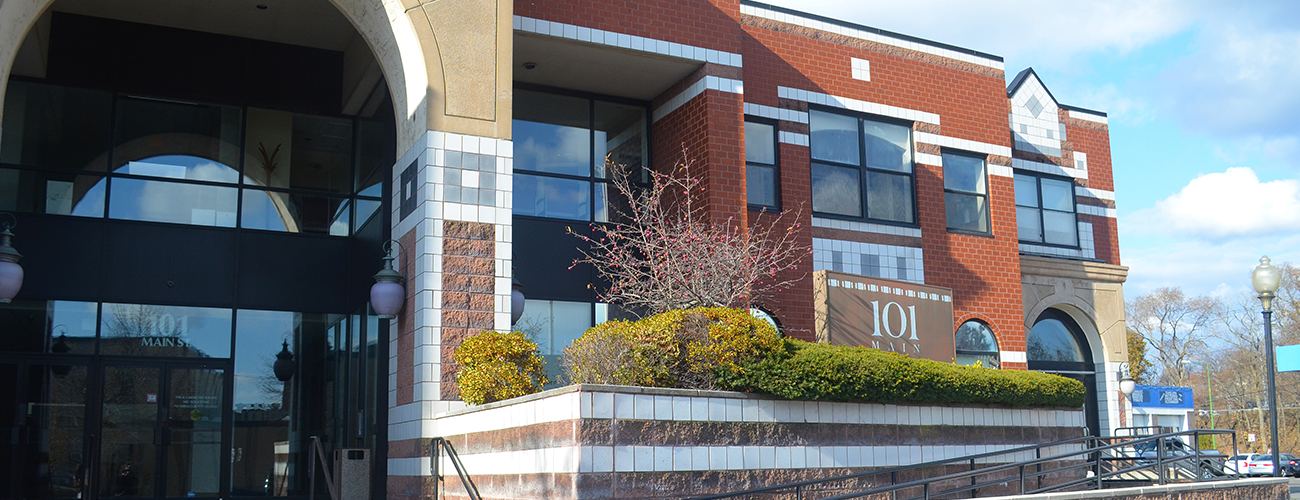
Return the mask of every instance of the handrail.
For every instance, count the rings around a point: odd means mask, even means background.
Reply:
[[[437,483],[435,487],[435,500],[440,497],[440,491],[438,487],[443,481],[440,471],[440,453],[444,449],[471,500],[481,500],[481,496],[452,445],[449,441],[441,437],[434,437],[431,443],[431,472]]]
[[[1170,468],[1195,459],[1193,481],[1204,481],[1202,455],[1197,445],[1194,454],[1166,457],[1166,441],[1190,435],[1197,444],[1201,435],[1230,434],[1236,443],[1236,433],[1230,430],[1192,430],[1162,434],[1136,439],[1121,437],[1086,437],[938,461],[766,487],[716,495],[694,497],[694,500],[717,500],[793,489],[796,497],[802,499],[811,486],[871,476],[888,474],[892,484],[828,497],[823,500],[839,500],[886,493],[897,499],[900,490],[919,488],[923,493],[915,498],[927,499],[943,495],[951,495],[968,491],[975,497],[978,489],[988,486],[1008,483],[1018,478],[1020,494],[1041,493],[1087,484],[1090,488],[1101,489],[1105,480],[1138,471],[1155,469],[1156,477],[1160,484],[1166,484],[1169,479],[1166,475]],[[971,470],[901,483],[897,483],[898,471],[969,461]],[[1024,452],[1032,449],[1036,450],[1036,459],[975,469],[974,465],[978,459]],[[1044,487],[1041,480],[1048,474],[1082,469],[1091,474],[1081,478]],[[1143,457],[1128,456],[1123,449],[1147,442],[1156,443],[1155,461]],[[1040,452],[1044,448],[1084,442],[1092,442],[1084,450],[1043,457]],[[970,478],[969,485],[935,491],[934,486],[944,482],[960,480]],[[1010,470],[1018,471],[1015,476],[998,477],[991,481],[980,482],[978,477]],[[1079,463],[1060,466],[1060,462],[1076,457],[1083,458]],[[1115,462],[1138,462],[1136,466],[1116,467]],[[1028,483],[1031,478],[1037,482],[1037,488],[1030,488]],[[1240,470],[1234,470],[1232,476],[1240,478]],[[1104,470],[1109,462],[1111,470]],[[1044,469],[1044,465],[1055,468]]]
[[[315,486],[316,485],[315,476],[316,464],[318,460],[321,465],[321,470],[324,475],[328,492],[330,496],[331,500],[339,500],[335,490],[334,481],[329,471],[329,464],[326,458],[318,436],[311,436],[310,439],[312,451],[315,455],[316,460],[309,459],[309,500],[314,500]]]

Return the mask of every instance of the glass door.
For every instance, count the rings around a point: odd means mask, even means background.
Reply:
[[[0,493],[4,498],[19,499],[83,498],[86,481],[85,449],[87,366],[52,365],[33,362],[0,363],[0,450]]]
[[[217,497],[220,493],[222,435],[226,369],[222,367],[197,366],[168,362],[138,366],[104,366],[103,371],[103,402],[101,408],[101,431],[98,493],[100,497],[176,498]]]

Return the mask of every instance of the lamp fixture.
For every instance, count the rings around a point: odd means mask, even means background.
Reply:
[[[24,275],[23,269],[18,263],[23,256],[12,247],[11,242],[13,235],[11,229],[17,225],[16,217],[9,213],[3,211],[0,215],[7,215],[13,222],[0,223],[0,268],[0,303],[10,303],[22,287]]]
[[[294,356],[288,349],[286,339],[282,345],[282,351],[276,355],[276,360],[273,365],[273,371],[276,378],[281,382],[289,382],[297,370],[297,364],[294,360]]]
[[[1273,458],[1273,476],[1279,476],[1282,470],[1279,457],[1278,420],[1275,379],[1276,375],[1276,364],[1272,337],[1271,318],[1272,314],[1271,304],[1280,285],[1281,279],[1281,273],[1276,267],[1272,265],[1269,257],[1264,256],[1260,259],[1260,263],[1252,273],[1252,283],[1262,304],[1262,312],[1264,324],[1265,352],[1266,356],[1267,392],[1271,426],[1270,441]]]
[[[1124,362],[1120,364],[1119,371],[1119,388],[1126,398],[1131,397],[1136,387],[1136,383],[1130,374],[1131,368],[1129,362]]]
[[[404,286],[406,279],[403,273],[399,273],[393,269],[392,262],[394,258],[392,251],[392,245],[397,244],[400,254],[404,256],[404,250],[398,240],[390,240],[384,244],[385,252],[383,268],[374,275],[375,282],[370,291],[371,306],[378,318],[391,320],[396,318],[403,306],[406,298],[406,292]],[[401,264],[405,265],[404,257]]]
[[[52,329],[55,331],[63,330],[60,334],[56,341],[50,348],[50,352],[61,355],[68,353],[71,349],[66,340],[66,327],[63,325],[57,325]],[[50,366],[51,372],[57,376],[64,376],[71,372],[72,367],[69,365],[55,364]]]

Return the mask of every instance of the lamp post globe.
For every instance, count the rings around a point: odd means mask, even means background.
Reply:
[[[1273,476],[1279,476],[1281,470],[1278,434],[1278,421],[1275,378],[1276,374],[1275,356],[1272,338],[1271,319],[1271,302],[1280,286],[1281,278],[1281,272],[1271,264],[1269,257],[1264,256],[1260,259],[1260,263],[1252,273],[1252,283],[1261,301],[1264,326],[1268,400],[1271,427],[1270,431],[1271,447],[1273,458]]]
[[[5,225],[3,230],[0,234],[0,303],[10,303],[22,287],[24,276],[23,268],[18,263],[23,256],[12,247],[11,240],[14,235],[9,229],[9,225]]]

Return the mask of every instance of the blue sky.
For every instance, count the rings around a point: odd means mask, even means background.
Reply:
[[[1261,255],[1269,254],[1275,262],[1300,263],[1300,89],[1300,2],[1233,2],[1138,0],[1083,2],[986,2],[822,0],[770,0],[777,5],[1004,56],[1007,79],[1032,66],[1060,103],[1108,112],[1120,229],[1121,260],[1130,269],[1125,298],[1140,296],[1159,286],[1179,286],[1190,294],[1232,296],[1250,289],[1249,275]]]

